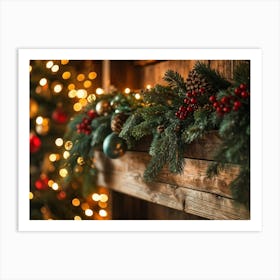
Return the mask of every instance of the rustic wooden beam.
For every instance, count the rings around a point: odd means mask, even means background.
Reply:
[[[95,151],[95,164],[99,171],[99,183],[119,192],[181,211],[209,219],[250,219],[250,212],[245,206],[235,201],[230,190],[229,185],[239,174],[239,166],[231,164],[227,164],[224,170],[216,176],[212,178],[207,177],[206,172],[209,165],[212,161],[214,152],[221,143],[221,141],[216,132],[210,132],[208,135],[190,145],[186,151],[185,155],[185,165],[182,174],[174,174],[169,171],[166,165],[158,175],[153,183],[147,183],[143,181],[143,174],[151,158],[148,152],[150,140],[142,141],[134,148],[138,151],[127,151],[122,157],[113,160],[108,158],[100,151]]]
[[[222,142],[222,140],[217,131],[211,131],[199,139],[190,144],[187,145],[184,153],[184,157],[187,158],[199,159],[208,160],[213,160],[214,158],[215,153]],[[152,141],[152,136],[146,136],[133,147],[132,150],[133,151],[148,152]]]
[[[160,172],[155,180],[157,182],[171,184],[180,187],[186,187],[201,191],[210,192],[225,197],[232,198],[232,195],[228,186],[233,179],[238,175],[239,170],[238,166],[229,165],[219,175],[212,178],[207,178],[206,171],[210,162],[208,161],[185,158],[185,166],[182,175],[178,174],[171,174],[167,167],[166,167]],[[102,152],[96,152],[95,156],[96,166],[100,171],[107,172],[130,173],[142,178],[147,165],[152,157],[144,152],[136,152],[128,151],[123,157],[112,160],[106,158]]]
[[[107,186],[111,189],[132,196],[151,202],[192,214],[209,219],[216,220],[235,220],[240,219],[245,220],[250,218],[249,212],[244,205],[240,204],[229,198],[222,197],[214,194],[183,187],[177,187],[177,186],[164,183],[155,182],[151,184],[144,183],[141,176],[136,172],[135,173],[129,172],[100,172],[98,183]]]

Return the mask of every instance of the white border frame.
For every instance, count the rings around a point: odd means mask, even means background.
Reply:
[[[18,230],[21,231],[262,231],[262,129],[260,126],[262,119],[262,53],[260,49],[18,49],[18,102],[19,106],[18,117],[18,134],[21,138],[18,148],[18,180],[19,184],[18,189]],[[57,60],[63,59],[90,60],[147,60],[151,59],[162,60],[168,59],[177,60],[251,60],[251,66],[251,117],[251,139],[255,139],[251,143],[251,220],[246,220],[204,221],[206,220],[174,221],[150,220],[148,221],[121,221],[117,220],[95,221],[84,220],[80,221],[60,221],[49,220],[45,221],[29,220],[29,102],[30,97],[29,86],[29,64],[30,60],[46,60],[44,59]]]

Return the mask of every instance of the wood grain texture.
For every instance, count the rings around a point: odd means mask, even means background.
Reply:
[[[170,69],[176,71],[185,78],[187,77],[189,73],[193,68],[196,62],[199,61],[204,63],[210,66],[213,70],[217,70],[223,77],[231,81],[233,78],[233,72],[235,67],[245,60],[168,60],[151,65],[143,66],[141,87],[144,88],[148,84],[153,86],[157,84],[161,84],[166,85],[166,83],[163,79],[165,72]]]
[[[184,153],[184,157],[189,158],[198,159],[213,160],[214,158],[215,153],[222,142],[222,140],[219,136],[217,131],[211,131],[206,134],[206,135],[199,139],[188,145]],[[152,136],[146,136],[133,147],[134,152],[135,151],[148,152],[151,144],[152,138]]]
[[[232,180],[234,180],[238,174],[239,170],[238,166],[228,165],[225,170],[220,173],[219,175],[212,178],[207,178],[206,172],[210,162],[205,160],[201,160],[185,158],[185,164],[183,174],[176,174],[170,173],[167,166],[164,167],[155,180],[157,182],[165,183],[175,185],[179,187],[186,187],[202,191],[209,192],[222,196],[232,198],[232,195],[228,186]],[[109,170],[113,172],[126,173],[130,173],[142,178],[147,165],[151,158],[149,154],[144,152],[135,152],[129,151],[122,157],[117,159],[111,160],[107,158],[100,152],[96,152],[95,158],[96,162],[95,164],[98,170],[105,172]]]
[[[178,187],[174,185],[163,183],[155,182],[151,184],[146,184],[136,171],[135,173],[129,172],[101,172],[99,178],[99,184],[108,186],[110,189],[154,203],[182,211],[188,213],[209,219],[216,220],[224,220],[249,219],[249,213],[245,206],[235,202],[234,200],[216,195],[212,193],[203,192],[185,187]]]

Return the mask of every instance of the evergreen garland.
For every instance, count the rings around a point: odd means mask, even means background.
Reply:
[[[222,143],[215,155],[214,160],[209,166],[207,172],[208,176],[215,176],[229,163],[240,165],[240,171],[238,176],[230,185],[234,198],[244,203],[249,207],[250,195],[250,69],[249,63],[240,64],[234,71],[234,81],[230,82],[225,79],[216,71],[198,61],[193,68],[202,80],[197,86],[194,81],[194,90],[187,91],[187,83],[191,78],[184,79],[180,74],[172,70],[167,71],[163,79],[168,82],[168,86],[157,85],[152,89],[141,91],[141,100],[135,99],[135,93],[124,95],[120,93],[99,97],[85,109],[83,113],[77,115],[69,124],[69,131],[65,138],[70,139],[73,143],[70,156],[66,163],[68,167],[74,170],[78,158],[83,157],[87,165],[87,171],[92,177],[96,177],[97,171],[93,164],[94,153],[95,149],[101,149],[103,140],[111,133],[111,119],[115,113],[124,112],[129,115],[122,127],[121,131],[118,136],[126,141],[128,149],[132,149],[136,143],[149,134],[152,138],[149,150],[151,158],[142,177],[147,182],[152,182],[165,166],[170,172],[179,174],[183,171],[184,163],[184,151],[187,145],[204,136],[210,131],[216,130],[221,138]],[[113,109],[106,115],[97,116],[91,122],[87,134],[77,133],[77,127],[85,118],[90,110],[95,110],[96,104],[103,99],[108,99]],[[207,84],[207,88],[203,88],[202,84]],[[90,178],[87,182],[93,182]]]

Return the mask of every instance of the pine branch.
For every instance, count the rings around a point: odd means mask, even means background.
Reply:
[[[131,135],[136,139],[134,140],[139,140],[145,136],[147,135],[151,135],[152,133],[152,131],[157,124],[155,122],[145,121],[137,125],[133,128],[132,127]]]
[[[112,132],[110,127],[110,123],[106,122],[108,123],[103,123],[98,127],[97,128],[92,134],[91,146],[95,147],[101,144],[103,144],[102,143],[107,135],[108,135]]]
[[[207,132],[213,129],[214,127],[212,123],[210,118],[211,112],[207,111],[202,108],[194,112],[194,123],[188,126],[182,131],[182,135],[181,137],[183,142],[188,144],[200,138]]]
[[[174,101],[174,99],[178,98],[178,93],[173,90],[169,87],[164,86],[160,85],[156,85],[155,87],[149,90],[145,91],[143,97],[143,101],[147,104],[164,104],[166,105]]]
[[[248,61],[249,62],[239,64],[234,70],[233,77],[235,82],[237,86],[241,84],[246,84],[249,89],[250,89],[250,62]]]
[[[186,84],[183,77],[177,72],[172,70],[167,70],[163,78],[169,85],[171,88],[180,90],[182,92],[186,92]]]
[[[143,176],[145,181],[148,182],[152,182],[158,174],[162,169],[166,163],[168,158],[168,156],[165,149],[161,148],[166,146],[168,141],[168,137],[160,137],[157,139],[158,140],[153,142],[153,147],[150,148],[154,151],[153,153],[155,154],[150,161],[147,166]]]
[[[158,174],[166,164],[168,164],[170,172],[175,173],[182,173],[184,165],[183,148],[182,144],[174,132],[174,124],[166,128],[164,132],[159,135],[155,135],[149,153],[153,156],[151,160],[148,164],[144,173],[144,179],[147,183],[153,181]]]
[[[134,146],[135,142],[135,140],[133,136],[132,135],[132,131],[134,127],[143,121],[142,115],[137,112],[136,112],[129,116],[128,118],[124,124],[122,130],[119,135],[119,137],[124,138],[122,139],[126,140],[128,147],[128,149],[130,149]]]

